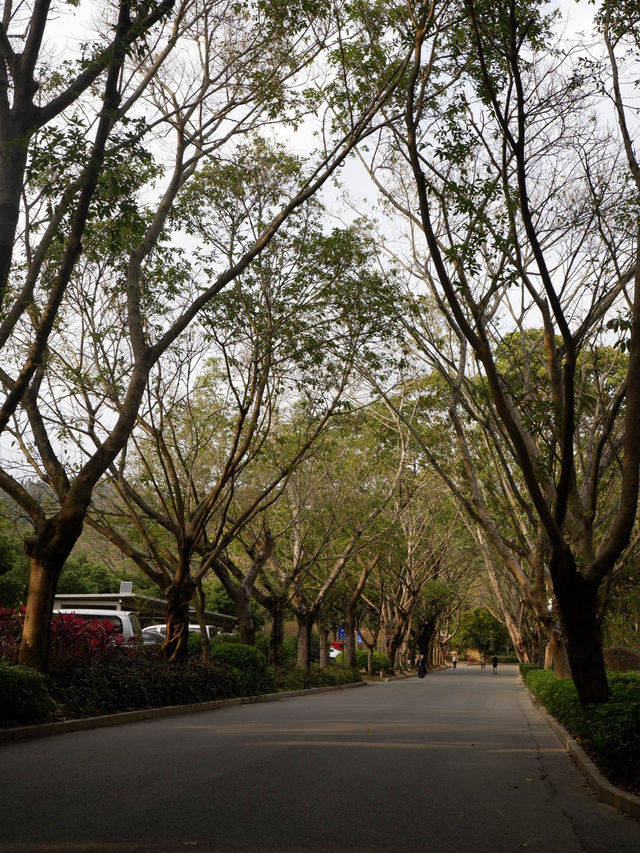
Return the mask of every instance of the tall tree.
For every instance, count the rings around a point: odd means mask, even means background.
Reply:
[[[539,3],[513,0],[498,9],[495,4],[465,0],[457,24],[458,39],[451,44],[448,87],[434,85],[432,35],[422,19],[412,19],[415,41],[414,62],[405,82],[403,116],[376,151],[380,184],[393,159],[410,164],[402,178],[411,204],[403,207],[416,236],[417,251],[410,263],[431,289],[434,301],[457,341],[451,371],[459,376],[455,394],[472,371],[483,378],[494,428],[500,430],[511,463],[520,471],[524,511],[543,542],[545,559],[566,634],[571,671],[582,703],[606,701],[608,692],[598,620],[598,588],[627,546],[636,514],[640,449],[635,439],[640,423],[640,340],[637,335],[640,287],[635,187],[615,179],[621,155],[591,117],[595,88],[550,44],[550,22]],[[619,501],[610,521],[595,532],[596,494],[603,470],[595,463],[593,487],[583,491],[578,467],[577,418],[581,351],[595,340],[625,301],[630,307],[627,377],[610,400],[607,416],[601,421],[597,444],[604,449],[617,429],[621,445],[610,444],[620,462]],[[529,420],[530,399],[518,399],[498,362],[495,344],[514,325],[525,328],[533,318],[543,329],[552,425],[549,453],[543,457]],[[636,167],[625,121],[620,121],[631,175]],[[395,187],[387,183],[385,196],[393,200]]]
[[[44,202],[37,223],[28,216],[24,251],[12,255],[16,281],[25,276],[6,318],[0,341],[8,357],[1,377],[5,396],[0,413],[0,430],[11,426],[28,461],[33,460],[55,496],[43,505],[22,484],[17,464],[0,470],[0,485],[31,517],[34,533],[26,545],[31,562],[31,579],[20,658],[23,664],[42,670],[47,667],[49,624],[56,584],[63,564],[80,535],[94,487],[125,446],[134,427],[152,368],[202,310],[259,255],[289,216],[318,190],[368,130],[382,103],[390,96],[405,62],[397,52],[368,85],[368,94],[348,128],[326,127],[322,145],[293,193],[281,195],[277,208],[233,257],[220,257],[192,278],[188,265],[180,265],[181,246],[169,218],[172,207],[205,161],[233,161],[237,139],[259,123],[296,122],[315,96],[304,84],[303,71],[320,56],[331,58],[331,49],[341,37],[331,8],[255,3],[235,5],[217,0],[181,3],[153,42],[144,35],[174,5],[123,2],[103,31],[115,26],[114,44],[101,42],[96,57],[41,114],[30,105],[36,89],[33,76],[51,3],[34,3],[26,53],[14,55],[6,29],[12,21],[6,17],[0,35],[3,56],[5,127],[12,131],[2,148],[12,194],[5,209],[12,247],[16,233],[16,202],[39,195]],[[120,350],[122,406],[115,421],[86,442],[86,457],[77,469],[66,455],[64,434],[49,430],[45,379],[52,369],[45,356],[53,332],[63,331],[61,309],[70,310],[74,299],[90,300],[93,294],[109,297],[121,329],[127,329]],[[59,115],[80,90],[88,92],[104,70],[104,98],[98,109],[95,141],[81,159],[79,175],[60,188],[53,163],[41,158],[42,143],[12,117],[9,98],[12,93],[21,123],[33,126],[50,114]],[[103,168],[116,119],[144,95],[144,114],[108,150],[112,166]],[[25,171],[27,154],[6,154],[24,147],[23,140],[32,141],[32,167]],[[127,156],[131,145],[143,170],[129,174]],[[345,78],[339,66],[325,66],[338,87]],[[85,121],[80,113],[68,126],[70,140]],[[29,241],[40,231],[43,237],[33,252]],[[111,238],[110,252],[104,258],[104,234]],[[90,216],[95,227],[91,235],[86,228]],[[88,290],[79,282],[91,279]],[[81,341],[81,328],[72,332]]]

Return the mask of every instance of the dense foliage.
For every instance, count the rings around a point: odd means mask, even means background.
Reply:
[[[504,651],[509,641],[509,635],[505,626],[485,608],[477,608],[461,613],[459,628],[450,640],[451,647],[458,647],[463,653],[468,649],[475,649],[484,654],[494,654]]]
[[[557,680],[552,671],[527,668],[524,675],[528,687],[554,718],[558,720],[584,748],[601,770],[615,784],[640,792],[640,672],[609,673],[608,679],[611,696],[607,703],[581,706],[572,679]]]
[[[393,667],[387,655],[381,652],[373,651],[372,670],[375,675],[381,672],[387,674],[393,674]],[[356,650],[356,665],[359,670],[367,670],[368,666],[368,659],[369,653],[365,650]],[[344,665],[345,659],[344,651],[339,653],[335,660],[338,665]]]
[[[310,671],[289,668],[281,671],[268,668],[265,656],[258,648],[227,640],[214,640],[211,644],[211,662],[203,663],[195,654],[182,666],[165,663],[158,647],[135,649],[127,646],[102,623],[86,623],[70,614],[56,619],[53,623],[51,665],[46,678],[32,670],[8,662],[16,659],[23,614],[20,610],[3,609],[0,614],[0,726],[11,726],[42,723],[60,719],[79,718],[149,708],[197,703],[239,697],[357,682],[360,678],[358,672],[335,666],[323,671],[314,665]],[[200,637],[195,635],[189,640],[199,647]]]
[[[33,724],[46,722],[54,718],[56,707],[54,702],[48,692],[44,676],[28,668],[9,664],[0,660],[0,726],[4,727],[19,724]]]

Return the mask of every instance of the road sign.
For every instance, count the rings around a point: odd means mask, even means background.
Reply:
[[[346,635],[343,627],[338,627],[338,631],[337,632],[338,636],[338,640],[343,641],[346,639]]]

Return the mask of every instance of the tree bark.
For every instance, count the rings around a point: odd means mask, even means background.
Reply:
[[[237,609],[238,623],[238,628],[240,636],[240,642],[249,645],[254,645],[255,641],[255,626],[252,614],[252,604],[250,596],[243,584],[237,588],[237,596],[235,601]]]
[[[182,581],[174,581],[165,591],[167,603],[167,633],[163,648],[163,656],[166,662],[183,664],[187,658],[189,630],[189,614],[190,604],[194,594],[195,586],[189,578]]]
[[[83,508],[70,510],[64,507],[54,517],[45,521],[32,539],[28,540],[25,546],[25,550],[30,559],[30,578],[24,625],[19,655],[19,664],[35,669],[43,673],[47,670],[48,662],[52,614],[56,588],[61,571],[82,530]]]
[[[309,670],[311,661],[311,638],[313,622],[313,616],[309,611],[298,611],[297,617],[298,627],[297,666]]]
[[[572,553],[568,548],[553,554],[550,565],[557,600],[563,619],[567,643],[567,653],[572,675],[581,705],[607,702],[609,695],[602,645],[601,633],[597,615],[598,585],[588,581],[577,571]]]
[[[326,617],[323,615],[319,615],[316,621],[319,634],[319,663],[320,669],[327,669],[329,665],[329,645],[328,641],[329,629],[327,626]]]
[[[283,652],[282,648],[284,629],[284,615],[282,603],[278,603],[270,609],[270,613],[272,621],[269,650],[270,665],[276,667],[282,667],[283,663]]]
[[[355,632],[355,621],[352,613],[348,611],[344,617],[345,645],[344,647],[345,655],[345,662],[348,667],[352,668],[356,668],[357,664]]]

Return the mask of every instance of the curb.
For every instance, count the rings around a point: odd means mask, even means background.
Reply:
[[[210,701],[185,705],[168,706],[71,720],[5,729],[0,730],[0,744],[27,740],[118,725],[146,720],[242,705],[277,701],[306,695],[367,686],[366,680],[350,684],[311,688],[302,690]]]
[[[639,821],[640,821],[640,796],[625,791],[612,784],[601,772],[585,751],[564,727],[546,710],[529,689],[521,675],[520,680],[532,702],[570,756],[596,796],[598,800]]]

